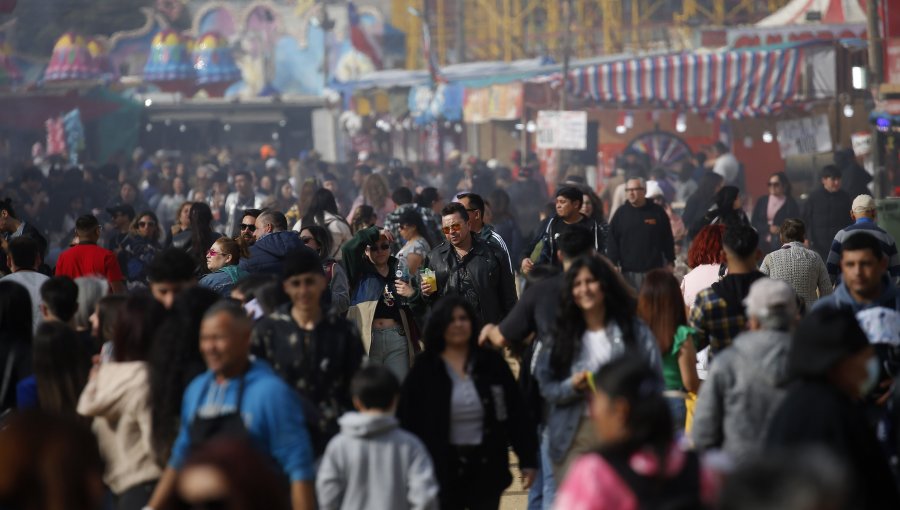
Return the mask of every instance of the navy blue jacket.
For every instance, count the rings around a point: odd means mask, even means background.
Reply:
[[[293,231],[282,231],[269,234],[258,240],[250,249],[250,257],[240,261],[240,267],[248,273],[263,273],[281,275],[285,258],[288,253],[304,249],[311,249],[301,242],[297,233]]]

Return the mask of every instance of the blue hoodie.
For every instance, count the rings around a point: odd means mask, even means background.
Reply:
[[[827,308],[832,309],[849,308],[855,313],[869,308],[878,307],[884,307],[898,311],[900,311],[900,293],[897,288],[891,282],[889,277],[886,274],[882,279],[883,291],[881,295],[871,303],[865,304],[857,302],[850,294],[848,289],[843,281],[837,286],[834,293],[818,300],[811,310],[817,310]]]
[[[240,267],[249,273],[263,273],[281,275],[285,258],[288,253],[302,249],[310,249],[299,238],[298,234],[294,230],[269,233],[257,241],[250,249],[250,257],[240,261]]]
[[[260,450],[274,458],[292,481],[311,481],[315,479],[314,458],[299,396],[280,379],[264,361],[252,360],[246,376],[241,408],[241,415],[254,445]],[[239,382],[239,378],[229,379],[221,385],[215,384],[213,371],[206,371],[191,382],[185,392],[182,404],[180,429],[172,450],[169,466],[177,470],[182,467],[191,449],[189,434],[190,427],[198,411],[207,416],[214,416],[234,411],[236,407]]]

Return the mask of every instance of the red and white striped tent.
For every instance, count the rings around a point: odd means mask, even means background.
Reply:
[[[569,88],[574,95],[622,107],[659,107],[717,114],[720,118],[752,116],[771,113],[801,98],[801,74],[803,49],[799,47],[781,49],[752,51],[725,51],[699,54],[691,53],[648,57],[605,63],[573,69],[569,76]]]
[[[866,15],[865,0],[793,0],[782,8],[757,23],[757,27],[775,27],[788,25],[809,24],[849,24],[866,22]],[[809,21],[807,18],[807,14],[816,12],[820,14]]]

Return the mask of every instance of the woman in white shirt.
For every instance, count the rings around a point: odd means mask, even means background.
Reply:
[[[553,465],[554,480],[562,480],[570,463],[580,455],[595,448],[594,434],[588,414],[587,398],[590,387],[590,375],[606,363],[628,352],[637,353],[662,375],[660,354],[651,330],[636,316],[636,300],[629,287],[608,261],[594,256],[584,256],[574,261],[565,276],[566,284],[561,295],[556,333],[549,348],[540,353],[536,372],[541,393],[549,407],[545,424],[550,458]]]

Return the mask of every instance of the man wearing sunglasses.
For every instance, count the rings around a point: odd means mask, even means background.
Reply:
[[[302,242],[296,232],[288,230],[287,220],[284,214],[278,211],[264,209],[256,219],[254,233],[256,241],[254,245],[250,247],[250,257],[240,259],[240,268],[250,273],[266,273],[280,276],[285,261],[289,253],[304,250],[314,251]]]
[[[510,271],[514,271],[508,247],[502,237],[494,231],[493,227],[484,222],[485,208],[485,203],[482,197],[478,194],[467,192],[463,192],[456,195],[457,201],[463,205],[469,215],[469,219],[468,223],[471,231],[474,235],[486,243],[504,252],[509,263]]]
[[[247,242],[248,246],[252,246],[256,241],[255,233],[256,229],[256,220],[260,215],[262,211],[259,209],[248,209],[243,211],[243,216],[239,228],[240,236]]]
[[[432,269],[436,275],[437,290],[423,282],[420,289],[422,298],[429,304],[446,295],[455,294],[463,296],[471,303],[482,323],[496,323],[503,319],[517,302],[517,297],[514,277],[510,268],[508,256],[500,249],[487,244],[472,233],[469,226],[469,214],[461,203],[450,203],[442,211],[442,231],[447,241],[430,251],[425,261],[425,267]]]

